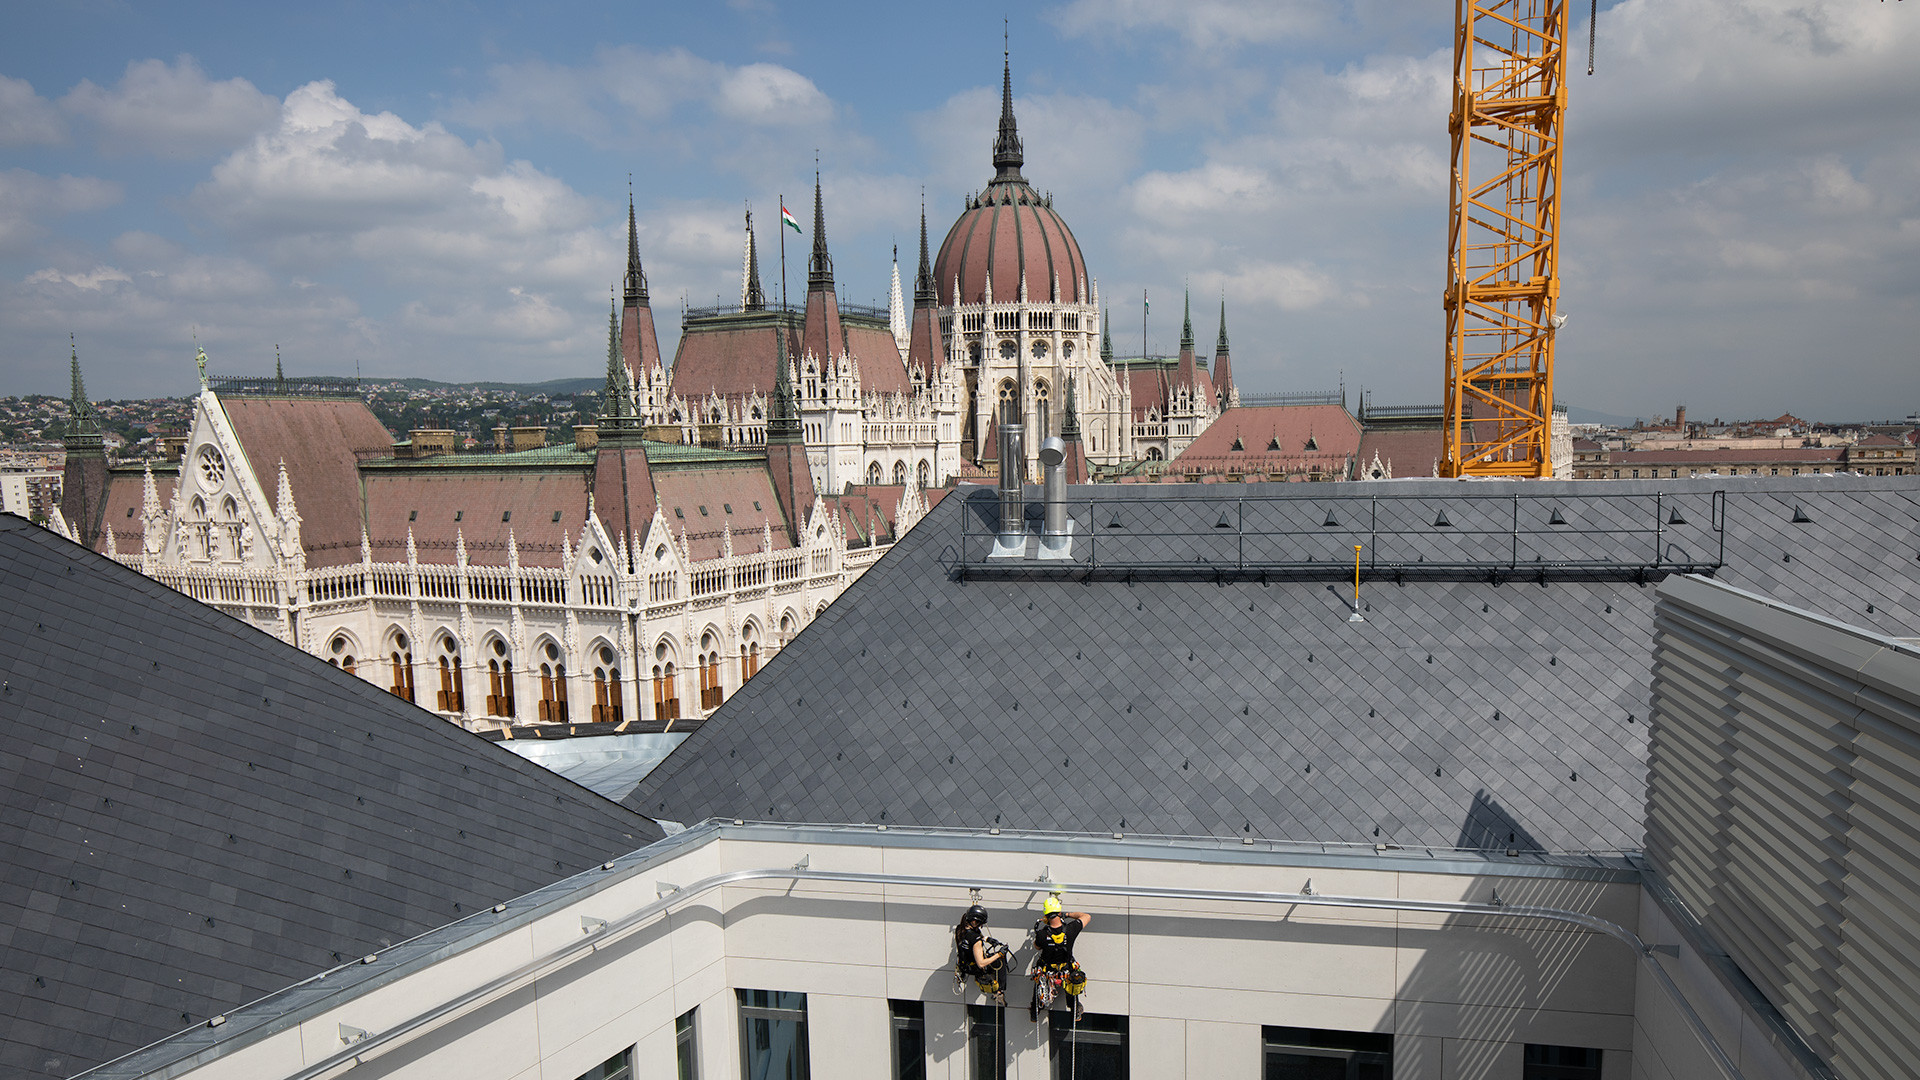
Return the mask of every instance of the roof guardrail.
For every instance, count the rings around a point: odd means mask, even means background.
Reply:
[[[1068,499],[1074,544],[1068,554],[1039,558],[1037,538],[1028,555],[1007,557],[998,535],[997,501],[990,492],[971,496],[960,518],[958,556],[949,568],[959,577],[1071,579],[1254,580],[1451,580],[1455,581],[1654,580],[1676,573],[1712,574],[1725,565],[1725,489],[1696,493],[1504,493],[1332,495],[1318,486],[1312,493],[1159,496]],[[1028,487],[1028,536],[1036,539],[1043,506],[1037,488]]]

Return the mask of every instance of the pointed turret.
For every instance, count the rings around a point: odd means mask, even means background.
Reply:
[[[812,249],[809,261],[808,292],[823,291],[832,293],[834,286],[832,262],[825,235],[823,202],[820,175],[816,170],[815,203],[814,207]]]
[[[1010,63],[1010,50],[1003,58],[1003,100],[998,132],[994,146],[993,163],[996,169],[995,181],[1025,181],[1020,169],[1024,162],[1022,142],[1018,134],[1012,105]]]
[[[71,385],[68,420],[64,437],[65,462],[59,511],[76,541],[91,549],[99,549],[108,479],[108,472],[103,439],[96,415],[87,396],[77,356],[77,346],[70,335]]]
[[[1069,484],[1083,484],[1089,482],[1089,473],[1076,407],[1076,379],[1069,374],[1066,387],[1064,416],[1060,434],[1066,448],[1063,480]]]
[[[801,544],[806,515],[816,498],[793,386],[790,361],[786,346],[787,334],[777,334],[777,367],[771,413],[767,424],[766,453],[770,477],[781,505],[790,543],[797,547]]]
[[[919,263],[916,281],[914,303],[907,357],[909,376],[917,372],[924,381],[931,382],[935,371],[945,360],[947,353],[938,315],[938,298],[930,266],[924,202],[921,211]]]
[[[745,251],[743,262],[742,307],[744,311],[759,311],[765,309],[766,299],[761,283],[757,259],[757,249],[753,226],[751,209],[746,211],[745,230]]]
[[[1100,349],[1100,356],[1104,364],[1111,366],[1113,359],[1113,348],[1112,344],[1109,313],[1102,311],[1102,337]]]
[[[284,393],[286,389],[286,381],[279,346],[276,342],[275,348],[276,358],[275,382],[276,392]]]
[[[603,410],[598,420],[595,468],[590,496],[595,499],[604,523],[618,528],[622,536],[631,535],[635,524],[635,506],[640,507],[640,524],[646,524],[646,511],[658,500],[644,446],[642,418],[634,414],[629,366],[620,354],[629,339],[623,326],[617,339],[614,335],[616,325],[611,314],[607,380],[603,393]],[[629,556],[627,567],[629,574],[635,569]],[[646,326],[651,331],[650,311]]]
[[[1235,390],[1233,384],[1227,331],[1225,324],[1225,303],[1222,297],[1220,308],[1220,321],[1214,360],[1211,371],[1211,377],[1217,406],[1223,410],[1235,402]]]
[[[893,256],[889,297],[889,328],[895,339],[897,347],[903,358],[907,355],[909,327],[899,272],[897,243],[893,248]]]
[[[834,287],[832,260],[826,246],[823,203],[820,178],[816,171],[813,248],[809,263],[809,280],[804,319],[803,350],[817,361],[824,372],[847,351]]]
[[[637,220],[633,199],[630,191],[628,233],[628,254],[622,307],[621,352],[631,379],[636,384],[652,382],[663,368],[649,300],[647,279],[641,263],[637,237]]]
[[[1190,290],[1188,290],[1185,307],[1185,313],[1179,355],[1179,363],[1174,383],[1175,388],[1185,388],[1197,394],[1200,386],[1191,316]]]

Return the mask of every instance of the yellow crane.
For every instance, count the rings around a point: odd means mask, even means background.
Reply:
[[[1456,0],[1448,280],[1444,301],[1447,333],[1442,476],[1551,477],[1554,334],[1561,320],[1557,315],[1563,117],[1567,103],[1568,0]]]

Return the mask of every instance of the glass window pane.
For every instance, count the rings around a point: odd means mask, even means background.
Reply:
[[[805,1013],[805,995],[800,993],[753,990],[737,990],[740,1007],[743,1074],[745,1080],[808,1080],[810,1075]]]
[[[629,1047],[581,1075],[580,1080],[632,1080],[632,1060],[633,1048]]]
[[[1126,1080],[1128,1073],[1126,1037],[1127,1017],[1089,1013],[1077,1021],[1070,1020],[1066,1012],[1056,1012],[1049,1022],[1053,1080]]]
[[[697,1039],[695,1025],[696,1010],[690,1010],[676,1019],[676,1051],[678,1080],[699,1080]]]
[[[968,1033],[971,1080],[1007,1080],[1006,1010],[994,1006],[972,1005],[968,1007],[969,1028]]]
[[[1524,1048],[1523,1080],[1600,1080],[1602,1050],[1589,1048],[1528,1044]]]
[[[894,1075],[897,1080],[926,1080],[926,1061],[924,1007],[920,1001],[890,1001]]]

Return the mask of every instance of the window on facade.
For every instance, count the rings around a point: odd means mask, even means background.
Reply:
[[[1264,1057],[1263,1074],[1264,1080],[1391,1080],[1392,1035],[1388,1034],[1268,1026],[1262,1028]]]
[[[549,659],[543,660],[540,666],[541,684],[541,699],[538,710],[538,717],[542,722],[563,723],[568,722],[568,703],[565,666],[550,659],[559,653],[550,642],[546,648]]]
[[[653,669],[653,678],[654,716],[657,721],[670,722],[678,719],[680,715],[675,664],[668,662],[663,665],[656,665]]]
[[[1017,343],[1010,339],[1002,341],[999,346],[999,355],[1004,360],[1014,360],[1017,356],[1018,350]]]
[[[1522,1080],[1600,1080],[1602,1051],[1598,1049],[1532,1044],[1526,1044],[1524,1049]]]
[[[1037,379],[1034,386],[1037,441],[1042,441],[1050,435],[1050,406],[1048,381],[1041,379]]]
[[[701,708],[707,710],[717,708],[724,700],[720,660],[716,641],[711,633],[703,635],[701,643],[702,654],[700,658]]]
[[[391,693],[409,702],[415,701],[415,682],[409,641],[405,635],[396,635],[390,655],[392,678],[390,688]]]
[[[697,1007],[676,1018],[676,1046],[677,1080],[699,1080],[697,1035],[695,1025]]]
[[[340,668],[354,675],[356,668],[356,659],[353,654],[350,640],[343,635],[336,635],[329,644],[330,655],[328,659],[329,664]]]
[[[760,665],[760,654],[758,641],[741,644],[741,660],[742,682],[756,675]]]
[[[917,483],[920,488],[924,489],[930,486],[931,475],[930,466],[927,461],[923,460],[918,463],[917,472]]]
[[[806,995],[801,993],[741,989],[736,991],[740,1011],[742,1080],[808,1080],[810,1075],[806,1012]]]
[[[487,708],[489,716],[510,718],[516,715],[514,697],[514,676],[509,653],[504,643],[496,638],[491,644],[493,656],[489,658],[489,689]]]
[[[892,1050],[893,1076],[896,1080],[926,1080],[926,1059],[924,1007],[920,1001],[891,1000],[890,1005],[890,1042]]]
[[[969,1005],[968,1010],[968,1055],[971,1065],[970,1080],[1008,1080],[1008,1047],[1004,1008],[984,1005]]]
[[[1078,1021],[1067,1023],[1063,1014],[1058,1022],[1050,1024],[1050,1051],[1053,1080],[1125,1080],[1128,1076],[1127,1017],[1088,1013]]]
[[[581,1075],[580,1080],[633,1080],[633,1047],[629,1047],[592,1069]]]
[[[881,466],[878,462],[872,462],[868,467],[866,474],[866,483],[871,486],[879,486],[883,481],[883,474]]]
[[[610,647],[602,646],[596,655],[597,662],[594,673],[594,689],[595,697],[592,720],[597,723],[620,723],[624,720],[623,699],[620,670],[616,664],[617,656]]]

